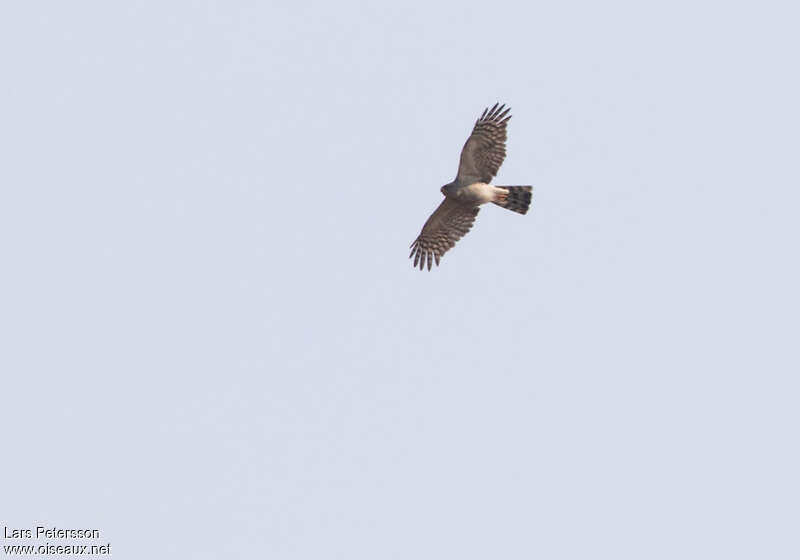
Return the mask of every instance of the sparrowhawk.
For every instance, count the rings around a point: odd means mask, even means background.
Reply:
[[[431,269],[434,259],[438,267],[441,256],[470,230],[482,204],[490,202],[521,214],[526,214],[531,202],[532,186],[494,186],[489,183],[497,173],[505,158],[506,130],[510,109],[497,103],[490,109],[486,108],[476,123],[462,150],[456,179],[440,189],[445,198],[425,223],[420,234],[411,246],[412,251],[410,257],[414,257],[414,267]]]

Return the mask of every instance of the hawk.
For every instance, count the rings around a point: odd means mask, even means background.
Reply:
[[[462,237],[471,229],[481,205],[489,202],[524,215],[528,211],[532,196],[532,186],[495,186],[489,183],[497,173],[505,158],[506,131],[510,108],[496,103],[491,109],[487,108],[476,122],[471,134],[462,149],[458,171],[455,180],[440,189],[445,198],[425,223],[420,234],[411,246],[412,251],[409,258],[414,257],[414,267],[431,269],[433,260],[438,265],[442,256]]]

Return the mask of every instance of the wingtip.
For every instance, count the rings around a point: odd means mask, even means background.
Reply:
[[[491,108],[487,107],[482,114],[478,121],[487,120],[499,121],[504,119],[508,120],[510,117],[509,113],[512,108],[507,107],[505,103],[501,104],[498,100]]]

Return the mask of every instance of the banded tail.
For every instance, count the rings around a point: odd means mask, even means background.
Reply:
[[[493,201],[494,204],[521,214],[526,214],[530,206],[532,198],[532,186],[498,186],[498,188],[507,189],[508,195],[498,197],[498,199]]]

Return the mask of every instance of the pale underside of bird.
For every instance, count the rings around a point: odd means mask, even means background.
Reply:
[[[438,267],[441,257],[463,236],[471,229],[481,205],[489,202],[521,214],[526,214],[531,202],[532,186],[495,186],[490,184],[504,160],[506,153],[507,123],[511,117],[504,105],[495,104],[491,109],[486,108],[476,123],[462,150],[457,175],[454,181],[440,188],[445,198],[425,223],[420,234],[411,246],[414,267],[431,269],[433,261]]]

